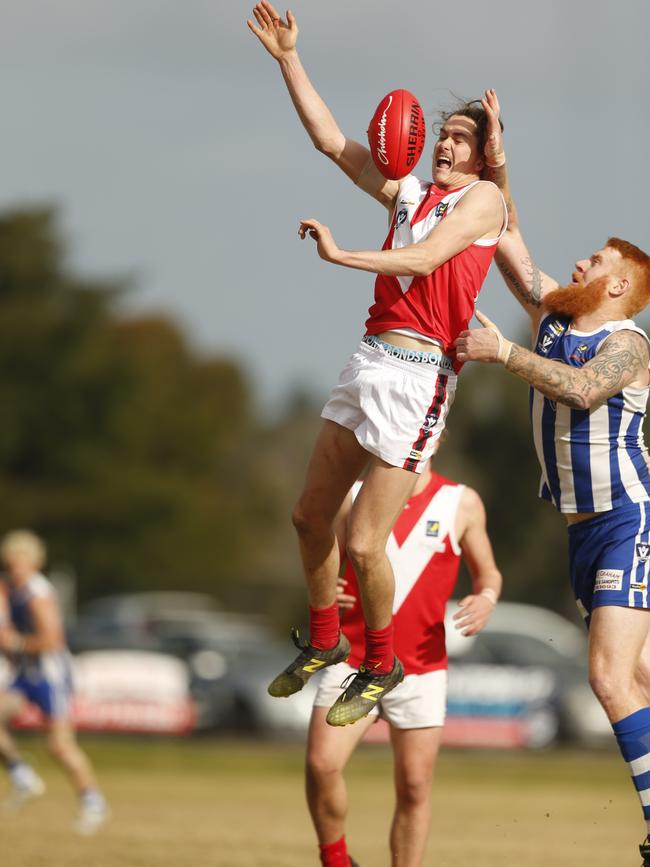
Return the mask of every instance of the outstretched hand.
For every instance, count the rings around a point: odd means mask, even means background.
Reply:
[[[453,343],[456,352],[456,356],[459,361],[479,361],[491,363],[497,362],[506,363],[510,354],[512,343],[502,336],[499,328],[486,316],[476,309],[475,315],[482,327],[478,329],[464,330]]]
[[[337,262],[336,257],[339,250],[328,227],[313,219],[301,219],[300,226],[298,232],[300,238],[304,240],[307,234],[317,242],[317,248],[319,256],[326,261],[333,262]]]
[[[487,89],[481,102],[487,118],[487,125],[484,149],[484,155],[487,166],[495,168],[504,165],[506,160],[503,142],[503,135],[499,120],[500,112],[500,106],[495,89]]]
[[[253,7],[253,14],[257,22],[257,27],[250,19],[246,21],[250,30],[255,34],[266,49],[275,59],[279,60],[284,56],[294,50],[299,32],[296,20],[291,11],[287,10],[285,22],[273,5],[267,0],[263,0]]]

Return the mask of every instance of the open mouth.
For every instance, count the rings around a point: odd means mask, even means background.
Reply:
[[[451,161],[446,157],[438,157],[436,161],[436,168],[444,168],[451,169]]]

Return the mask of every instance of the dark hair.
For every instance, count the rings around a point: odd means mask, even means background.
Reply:
[[[440,111],[439,116],[440,120],[439,123],[434,123],[433,128],[434,133],[439,134],[440,129],[452,116],[462,116],[467,117],[474,121],[477,127],[476,134],[479,152],[483,156],[485,146],[487,125],[487,115],[479,99],[468,101],[455,96],[456,104],[448,110]],[[500,129],[504,131],[504,126],[499,118]]]

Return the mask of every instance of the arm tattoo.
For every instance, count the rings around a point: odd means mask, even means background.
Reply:
[[[532,259],[528,257],[522,260],[522,264],[527,269],[529,278],[530,287],[531,303],[538,307],[541,306],[542,290],[542,280],[540,271],[538,267]]]
[[[530,263],[537,273],[538,285],[534,281],[534,272],[529,272],[531,275],[531,289],[524,286],[507,264],[505,257],[498,253],[495,256],[495,262],[507,285],[522,299],[525,304],[537,307],[541,307],[541,276],[538,269],[530,259],[522,260],[522,264]]]
[[[648,366],[648,349],[646,341],[639,335],[630,331],[620,331],[608,338],[594,358],[581,368],[576,368],[564,363],[541,357],[515,344],[512,348],[506,367],[549,398],[574,409],[585,410],[605,401],[641,376]]]

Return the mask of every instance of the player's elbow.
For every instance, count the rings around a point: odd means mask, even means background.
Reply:
[[[421,277],[429,276],[439,264],[434,256],[428,255],[421,255],[414,261],[409,271],[408,276]]]

